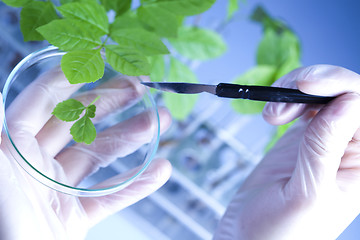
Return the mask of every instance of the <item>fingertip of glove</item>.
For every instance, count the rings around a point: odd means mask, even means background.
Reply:
[[[302,91],[306,93],[311,94],[329,96],[337,95],[342,94],[346,92],[353,91],[360,91],[360,76],[356,73],[345,68],[338,66],[321,64],[319,65],[314,65],[307,67],[303,68],[299,73],[296,78],[297,87]]]
[[[267,103],[264,108],[262,114],[264,119],[269,123],[273,125],[280,125],[288,123],[300,116],[303,112],[305,108],[305,104],[300,104],[278,103]]]
[[[172,121],[172,118],[170,113],[168,109],[164,107],[159,107],[158,109],[160,121],[160,134],[164,133],[171,125]]]
[[[156,164],[155,167],[160,168],[162,172],[168,174],[170,178],[170,176],[172,171],[172,166],[169,160],[163,158],[159,158],[154,160],[154,164]]]
[[[358,118],[356,119],[360,120],[360,111],[359,113],[358,109],[360,106],[360,94],[354,93],[347,93],[340,96],[336,99],[333,102],[330,115],[331,115],[335,117],[343,117],[350,114]]]
[[[169,160],[162,158],[157,158],[159,159],[155,159],[154,161],[156,165],[156,167],[160,167],[165,174],[166,172],[169,176],[170,177],[172,170],[172,166]]]
[[[264,109],[263,107],[262,115],[265,120],[270,123],[274,125],[278,125],[282,123],[281,118],[283,110],[285,106],[285,103],[266,103]]]
[[[142,181],[146,181],[148,182],[151,178],[151,182],[155,183],[160,186],[164,184],[170,177],[172,172],[172,166],[170,162],[166,159],[162,158],[157,158],[159,159],[154,159],[147,170],[143,173],[141,177],[140,177]]]

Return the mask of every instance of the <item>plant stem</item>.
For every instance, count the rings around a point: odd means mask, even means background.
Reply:
[[[90,106],[94,104],[100,97],[101,96],[97,96],[88,106]]]

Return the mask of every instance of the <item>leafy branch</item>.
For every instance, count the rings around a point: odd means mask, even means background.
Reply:
[[[165,79],[169,81],[198,82],[196,75],[183,61],[204,61],[221,56],[226,50],[226,44],[218,33],[212,30],[188,25],[184,19],[189,16],[201,14],[210,8],[217,0],[140,0],[139,5],[134,7],[132,0],[57,0],[55,5],[52,1],[28,0],[2,0],[8,5],[22,8],[20,15],[20,26],[25,41],[39,41],[46,40],[51,44],[66,52],[61,61],[61,67],[66,77],[72,84],[93,82],[104,77],[105,61],[115,70],[127,75],[149,75],[152,81],[161,81]],[[271,85],[275,80],[291,70],[300,66],[300,46],[299,41],[293,31],[282,22],[272,17],[262,8],[258,7],[251,16],[252,20],[261,24],[263,28],[263,37],[258,46],[256,56],[256,66],[235,79],[234,83],[248,84]],[[65,115],[71,115],[81,110],[76,119],[63,121],[76,121],[70,131],[75,141],[89,143],[95,139],[96,131],[91,119],[95,114],[96,107],[93,103],[86,107],[79,102],[70,99],[66,102],[59,103],[52,113],[60,119]],[[163,98],[166,105],[177,120],[184,120],[192,110],[197,100],[197,96],[186,96],[169,93],[164,93]],[[245,114],[261,113],[264,103],[241,100],[234,100],[231,105],[235,110]],[[238,9],[239,0],[228,0],[227,18],[225,22],[233,18],[234,14]],[[109,11],[115,14],[114,20],[108,18]],[[276,139],[283,132],[285,128],[281,128],[276,135]],[[83,118],[79,116],[85,111]],[[58,114],[59,109],[63,112]],[[89,133],[90,137],[85,135]]]
[[[39,41],[46,40],[51,44],[66,52],[61,61],[61,67],[67,79],[73,84],[94,82],[104,76],[105,61],[115,70],[123,74],[132,76],[149,75],[153,81],[160,81],[164,78],[165,61],[163,56],[170,53],[170,49],[190,59],[199,59],[203,60],[219,56],[225,51],[226,47],[220,36],[209,30],[184,26],[184,17],[200,14],[210,8],[217,0],[141,0],[139,6],[132,8],[132,0],[60,0],[59,5],[51,1],[21,0],[2,0],[7,4],[14,7],[22,7],[20,18],[20,26],[25,41]],[[176,66],[183,64],[178,60],[173,59],[171,65],[169,82],[178,78],[182,74],[182,80],[197,82],[196,77],[186,65]],[[177,113],[178,107],[171,104],[177,96],[166,96],[171,113]],[[197,99],[192,101],[188,102],[188,110],[179,114],[175,114],[179,120],[186,117]],[[90,118],[87,113],[90,108],[86,108],[85,118],[80,118],[72,127],[76,128],[82,122],[86,124]],[[78,132],[73,129],[71,133],[76,141],[91,143],[78,136]],[[70,105],[75,103],[71,101],[63,105],[70,113],[74,110]],[[115,18],[110,20],[107,14],[111,11],[115,13]],[[184,69],[191,77],[185,76],[181,73]]]

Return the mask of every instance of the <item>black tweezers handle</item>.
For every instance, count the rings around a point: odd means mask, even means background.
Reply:
[[[235,98],[247,99],[252,100],[272,102],[277,102],[300,103],[307,103],[324,104],[329,102],[336,97],[329,97],[313,95],[306,94],[296,89],[262,86],[257,86],[241,85],[233,84],[221,83],[217,85],[216,91],[216,95],[220,97]]]

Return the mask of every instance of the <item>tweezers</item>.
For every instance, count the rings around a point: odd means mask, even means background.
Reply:
[[[205,92],[219,96],[217,97],[246,99],[250,100],[272,102],[301,103],[326,104],[336,97],[312,95],[304,93],[297,89],[286,88],[267,86],[243,85],[224,83],[220,83],[216,85],[190,83],[172,82],[141,82],[146,86],[160,90],[184,94],[195,94]]]

